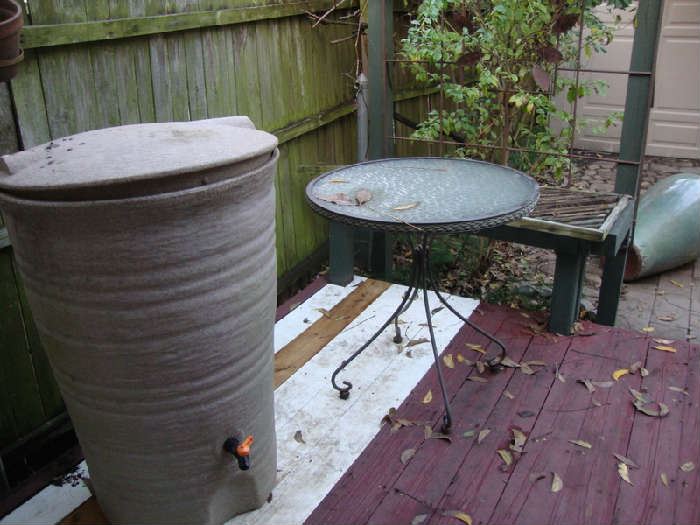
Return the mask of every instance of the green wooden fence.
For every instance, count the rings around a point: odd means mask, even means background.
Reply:
[[[353,74],[355,70],[354,39],[343,39],[353,33],[354,25],[321,24],[313,28],[305,12],[326,10],[334,0],[278,1],[234,0],[28,0],[22,41],[26,56],[17,77],[7,86],[0,84],[0,155],[82,131],[132,123],[193,120],[230,115],[248,115],[258,127],[276,134],[280,142],[280,156],[276,180],[278,276],[288,276],[326,243],[327,224],[308,210],[302,193],[313,172],[300,166],[349,164],[356,160]],[[32,432],[65,411],[36,332],[3,227],[0,222],[0,454]],[[416,103],[421,92],[404,92],[397,86],[398,105],[412,115],[425,105]],[[347,0],[338,11],[342,14],[359,5],[357,1]],[[404,144],[399,149],[404,155],[412,150]]]

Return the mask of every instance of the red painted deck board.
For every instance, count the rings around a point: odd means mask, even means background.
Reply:
[[[463,363],[446,372],[455,420],[450,444],[440,440],[425,440],[422,427],[406,427],[391,433],[386,425],[308,519],[306,525],[410,524],[416,516],[424,516],[423,524],[459,525],[449,511],[462,511],[472,516],[474,524],[559,524],[574,525],[604,524],[697,525],[700,521],[700,347],[678,342],[676,355],[652,349],[653,339],[641,334],[585,323],[582,336],[552,338],[530,333],[525,327],[530,321],[514,310],[484,305],[471,318],[503,339],[513,360],[543,360],[548,366],[533,376],[511,369],[490,376],[487,384],[469,381]],[[431,422],[437,430],[442,406],[434,370],[428,372],[397,411],[401,418]],[[668,404],[672,412],[665,419],[652,418],[634,411],[628,387],[644,390]],[[650,371],[649,376],[627,375],[609,388],[598,387],[593,397],[601,406],[591,404],[592,395],[577,379],[612,381],[611,372],[640,360]],[[495,451],[508,448],[512,428],[518,428],[529,437],[522,455],[509,467],[505,467]],[[465,342],[485,342],[466,326],[450,344],[444,353],[459,353],[473,360],[479,355],[463,346]],[[634,487],[619,479],[614,452],[633,458],[642,468],[630,470]],[[488,428],[492,431],[481,444],[461,435],[467,430]],[[564,488],[555,494],[550,491],[553,471],[564,480]],[[416,455],[404,467],[398,458],[406,448],[416,448]],[[568,443],[569,438],[589,441],[593,448],[587,449]],[[433,390],[433,402],[426,406],[420,401],[429,388]],[[691,460],[697,467],[691,472],[681,472],[680,465]],[[669,390],[668,385],[687,389],[688,396]],[[668,474],[670,487],[661,485],[660,472]],[[561,383],[554,374],[557,366],[567,381]],[[510,400],[502,394],[506,388],[515,398]]]

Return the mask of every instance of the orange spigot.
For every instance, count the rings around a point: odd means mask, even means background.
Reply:
[[[250,467],[250,448],[254,441],[253,435],[248,435],[241,443],[237,438],[231,437],[224,442],[223,448],[237,459],[240,470],[248,470]]]

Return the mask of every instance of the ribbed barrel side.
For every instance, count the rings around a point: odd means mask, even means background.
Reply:
[[[276,292],[274,171],[277,155],[259,169],[212,184],[177,192],[123,200],[64,203],[0,198],[32,311],[87,460],[98,501],[111,523],[221,523],[234,515],[261,506],[273,487],[276,471],[273,401],[273,338]],[[250,470],[243,472],[221,447],[227,437],[254,435]]]

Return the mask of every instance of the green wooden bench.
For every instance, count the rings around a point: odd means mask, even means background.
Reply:
[[[559,333],[569,333],[578,317],[586,260],[589,255],[604,256],[604,265],[596,321],[606,325],[614,325],[618,305],[628,246],[631,240],[645,144],[662,2],[658,0],[641,1],[636,18],[635,36],[628,80],[625,113],[614,193],[593,193],[543,187],[541,200],[531,217],[482,233],[490,238],[515,242],[552,250],[557,254],[551,305],[550,330]],[[387,65],[393,59],[392,38],[392,0],[379,0],[369,5],[369,159],[391,157],[393,152],[392,131],[395,118]],[[351,228],[338,224],[330,224],[330,258],[328,278],[331,283],[346,284],[352,279],[356,236]],[[372,250],[375,268],[379,270],[391,268],[390,242],[381,237],[374,240]]]

